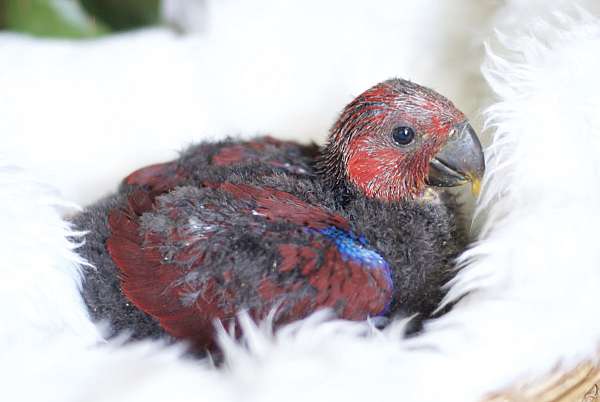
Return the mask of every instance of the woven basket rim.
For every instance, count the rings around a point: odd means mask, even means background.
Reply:
[[[586,362],[580,364],[566,373],[558,369],[553,370],[549,375],[539,381],[516,385],[494,394],[487,397],[481,402],[591,402],[600,401],[600,366],[596,363]]]

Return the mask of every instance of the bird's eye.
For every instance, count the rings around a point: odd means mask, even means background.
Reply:
[[[415,135],[414,131],[411,127],[403,126],[398,126],[393,129],[392,133],[392,137],[395,142],[400,145],[407,145],[411,143],[414,139]]]

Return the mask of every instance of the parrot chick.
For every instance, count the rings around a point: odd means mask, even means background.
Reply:
[[[369,89],[348,104],[331,130],[327,144],[322,149],[264,137],[245,142],[227,141],[194,145],[174,161],[145,167],[127,176],[118,192],[94,204],[73,219],[78,229],[90,231],[79,252],[96,267],[84,272],[82,295],[94,319],[108,321],[114,334],[127,330],[134,338],[170,336],[190,342],[198,351],[214,347],[214,322],[233,323],[240,309],[259,321],[273,311],[275,326],[300,319],[321,308],[331,308],[339,318],[353,320],[396,314],[429,316],[443,297],[443,286],[453,275],[453,259],[466,247],[466,235],[460,226],[455,197],[439,189],[472,182],[475,188],[484,172],[483,152],[476,135],[463,114],[448,99],[430,89],[405,80],[391,79]]]

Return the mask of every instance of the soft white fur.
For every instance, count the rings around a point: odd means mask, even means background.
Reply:
[[[298,0],[294,1],[262,0],[214,0],[206,2],[206,28],[199,33],[185,36],[160,28],[112,36],[94,41],[33,40],[23,36],[0,33],[0,102],[2,147],[0,153],[9,155],[41,179],[59,189],[70,200],[86,205],[113,189],[118,179],[142,165],[172,158],[187,144],[204,138],[265,133],[304,141],[323,140],[342,107],[358,94],[375,83],[393,76],[402,76],[435,88],[455,101],[463,111],[474,116],[479,103],[476,94],[482,83],[477,73],[482,53],[481,41],[475,39],[480,25],[490,8],[485,2],[475,8],[470,0],[454,0],[450,3],[436,0],[381,0],[374,6],[362,0]],[[204,12],[196,0],[190,2],[172,1],[165,4],[167,14]]]
[[[521,381],[538,377],[558,366],[568,368],[585,359],[595,359],[600,334],[599,311],[596,294],[600,286],[600,254],[596,235],[600,226],[600,87],[600,24],[590,16],[574,14],[528,20],[526,30],[507,30],[488,55],[483,71],[498,100],[485,113],[494,143],[490,146],[485,191],[480,203],[485,227],[479,243],[462,257],[463,269],[452,284],[448,300],[463,297],[449,314],[429,323],[424,334],[411,340],[401,338],[403,321],[380,333],[367,324],[330,321],[320,314],[271,334],[268,325],[245,324],[246,339],[239,343],[222,334],[227,360],[226,367],[218,371],[205,362],[194,362],[178,358],[179,350],[145,342],[127,346],[116,343],[96,346],[96,330],[91,329],[77,296],[78,275],[77,258],[64,236],[69,232],[53,205],[63,205],[47,190],[22,173],[2,165],[0,171],[2,221],[14,219],[4,226],[1,244],[3,277],[20,278],[25,282],[1,288],[2,336],[21,333],[23,338],[0,350],[2,391],[7,400],[106,401],[202,400],[213,401],[399,400],[406,401],[475,401],[485,394]],[[39,310],[28,316],[27,309]]]
[[[0,307],[3,322],[0,326],[0,336],[3,348],[10,349],[17,344],[41,341],[50,336],[68,333],[75,335],[84,342],[93,342],[100,339],[95,326],[91,324],[79,300],[78,288],[80,284],[79,271],[84,262],[73,250],[76,244],[65,237],[73,235],[77,242],[82,240],[81,234],[74,233],[60,217],[59,213],[76,210],[75,206],[61,199],[55,190],[36,181],[25,172],[0,160],[0,209],[1,213],[0,246],[2,277],[0,281]]]

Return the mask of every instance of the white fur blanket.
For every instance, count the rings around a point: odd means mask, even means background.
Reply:
[[[208,31],[180,38],[159,29],[91,42],[42,41],[5,34],[0,37],[0,106],[3,161],[0,165],[0,245],[2,280],[0,284],[0,379],[2,400],[89,401],[285,401],[332,400],[473,401],[514,383],[533,380],[557,368],[567,369],[584,360],[596,360],[600,326],[596,292],[600,287],[600,248],[597,244],[600,213],[600,22],[582,11],[561,8],[564,2],[529,2],[511,1],[499,9],[463,0],[445,6],[436,1],[382,2],[380,9],[355,1],[316,2],[236,1],[213,3]],[[268,326],[245,323],[245,338],[240,343],[222,335],[227,361],[224,368],[181,358],[179,348],[148,342],[124,345],[102,340],[102,331],[89,321],[78,295],[80,261],[66,237],[71,232],[61,217],[73,207],[70,201],[86,203],[111,190],[126,172],[144,163],[167,157],[202,133],[214,135],[265,132],[301,139],[320,139],[345,101],[372,83],[394,75],[415,79],[451,97],[475,120],[485,94],[495,97],[484,115],[491,141],[484,193],[478,204],[484,224],[478,243],[461,258],[462,269],[451,285],[448,301],[462,298],[450,313],[428,323],[422,336],[403,340],[401,321],[380,333],[367,324],[331,321],[321,313],[272,334]],[[484,37],[493,42],[479,75],[478,47]],[[503,33],[493,40],[492,27]]]

